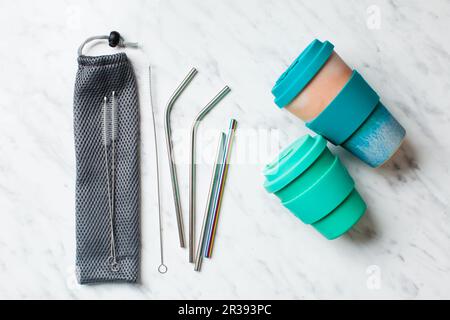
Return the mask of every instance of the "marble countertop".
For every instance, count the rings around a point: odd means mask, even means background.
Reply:
[[[450,2],[445,0],[410,0],[228,1],[176,0],[128,1],[34,1],[0,2],[0,220],[0,298],[73,298],[226,299],[413,298],[450,298],[450,138],[450,43],[446,41],[450,27]],[[366,77],[407,131],[407,140],[393,160],[379,169],[371,169],[341,149],[333,148],[348,168],[369,208],[362,221],[346,236],[330,242],[294,217],[263,189],[262,167],[283,147],[308,131],[302,122],[275,106],[270,91],[275,79],[314,37],[331,40],[343,58]],[[118,29],[128,40],[140,42],[140,49],[125,49],[133,63],[140,88],[142,151],[142,210],[141,214],[142,254],[141,280],[139,284],[112,284],[80,286],[75,281],[75,221],[74,202],[75,168],[72,103],[77,47],[88,36],[107,33]],[[204,262],[202,273],[196,273],[187,261],[187,250],[179,249],[163,132],[163,111],[167,98],[193,65],[200,72],[172,112],[185,225],[187,225],[188,189],[188,130],[195,115],[209,99],[227,83],[233,91],[200,126],[201,160],[198,171],[198,222],[201,222],[218,130],[225,130],[232,116],[240,122],[226,189],[213,259]],[[158,274],[159,253],[154,151],[147,81],[147,64],[152,65],[162,168],[164,242],[168,274]],[[104,45],[93,45],[88,54],[116,52]]]

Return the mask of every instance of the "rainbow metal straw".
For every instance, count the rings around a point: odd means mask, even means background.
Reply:
[[[213,197],[213,192],[216,187],[221,166],[221,162],[223,159],[223,155],[225,151],[226,144],[226,137],[225,133],[221,132],[220,135],[219,144],[215,159],[216,159],[214,164],[207,201],[201,232],[199,240],[198,247],[196,254],[195,266],[194,271],[200,271],[204,254],[204,248],[206,244],[207,236],[208,224],[209,220],[210,222],[214,196]]]
[[[214,194],[215,198],[211,219],[209,223],[209,227],[208,238],[206,244],[204,253],[205,257],[210,258],[212,254],[212,250],[216,233],[219,215],[227,175],[231,150],[237,125],[237,121],[235,119],[231,119],[230,124],[229,131],[227,135],[226,142],[226,147],[221,165],[218,184],[216,185],[216,189]]]

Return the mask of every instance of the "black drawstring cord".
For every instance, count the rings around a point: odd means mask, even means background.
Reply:
[[[81,45],[78,50],[78,56],[82,56],[83,54],[82,52],[86,44],[92,41],[99,40],[108,40],[109,46],[114,47],[118,46],[119,47],[123,48],[127,47],[136,48],[138,47],[138,43],[134,42],[126,42],[119,32],[115,31],[112,31],[109,36],[106,35],[94,36],[87,38]]]

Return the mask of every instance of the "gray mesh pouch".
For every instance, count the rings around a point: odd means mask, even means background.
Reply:
[[[140,240],[139,214],[140,204],[139,139],[139,112],[137,86],[133,69],[125,53],[103,56],[79,56],[74,95],[74,126],[76,161],[76,263],[78,280],[81,284],[110,281],[118,281],[137,282],[139,272]],[[110,97],[114,91],[117,103],[117,139],[115,143],[115,209],[113,223],[111,224],[109,207],[108,176],[107,157],[110,162],[112,155],[105,151],[103,136],[103,97]],[[118,267],[114,271],[109,262],[111,243],[115,244]],[[111,225],[113,226],[113,236],[111,236]]]

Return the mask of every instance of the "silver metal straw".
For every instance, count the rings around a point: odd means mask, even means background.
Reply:
[[[225,149],[225,145],[226,135],[222,132],[220,135],[218,148],[217,149],[215,161],[214,166],[212,172],[211,180],[205,210],[201,232],[198,244],[194,271],[200,271],[203,258],[203,252],[206,240],[207,234],[206,230],[210,219],[213,195],[213,191],[215,187],[219,173],[221,160],[223,157]]]
[[[159,217],[159,230],[160,252],[160,264],[158,268],[158,272],[162,274],[166,273],[168,269],[164,262],[163,232],[162,219],[160,188],[160,180],[159,159],[156,124],[154,105],[153,101],[152,88],[152,71],[150,65],[148,70],[149,80],[149,89],[150,103],[152,115],[153,127],[154,135],[155,155],[156,167],[157,189],[158,219]]]
[[[204,118],[231,90],[227,85],[198,113],[192,125],[191,132],[190,160],[189,190],[189,262],[193,263],[195,254],[194,250],[195,242],[195,209],[196,187],[196,175],[195,168],[196,170],[195,156],[196,138],[196,134],[198,127],[200,123]]]
[[[177,88],[171,97],[166,107],[165,112],[165,131],[167,148],[170,172],[171,176],[172,188],[176,213],[180,245],[183,249],[185,247],[184,234],[184,230],[182,218],[182,213],[179,190],[178,182],[175,163],[173,153],[173,146],[171,134],[170,114],[174,105],[176,101],[189,84],[193,79],[198,71],[193,67],[188,74],[182,82]]]

